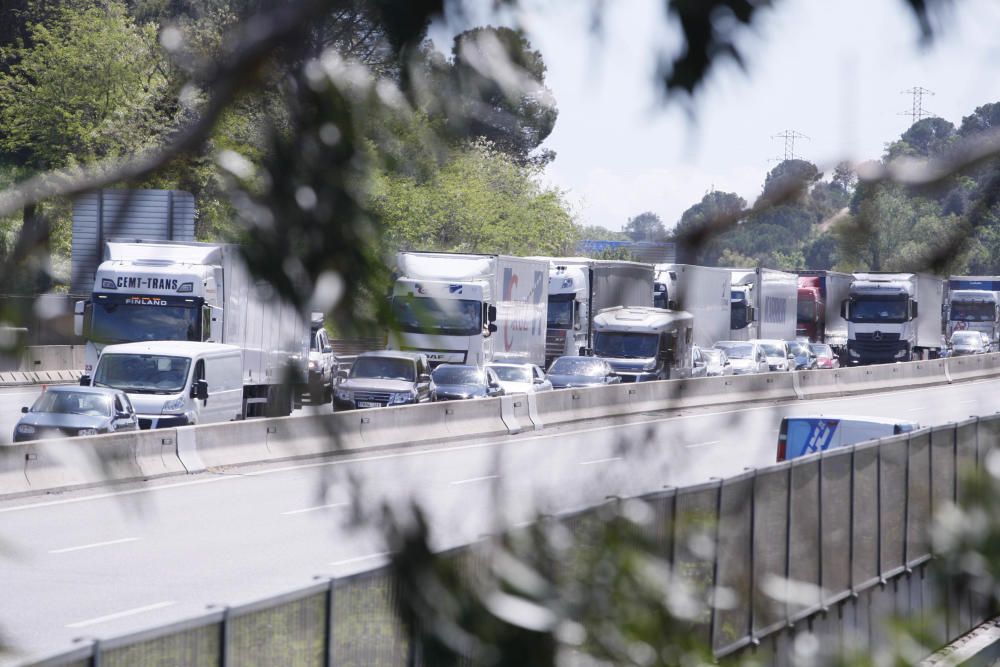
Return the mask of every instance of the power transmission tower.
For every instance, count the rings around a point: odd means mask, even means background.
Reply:
[[[911,116],[911,126],[925,117],[933,117],[937,115],[923,107],[923,97],[926,95],[933,96],[934,92],[928,89],[918,86],[903,91],[899,94],[911,95],[912,101],[910,111],[900,111],[898,115]]]
[[[809,137],[795,130],[785,130],[777,134],[771,136],[772,140],[780,138],[784,140],[784,156],[783,160],[787,160],[796,159],[796,155],[794,151],[794,147],[796,139],[810,139]]]

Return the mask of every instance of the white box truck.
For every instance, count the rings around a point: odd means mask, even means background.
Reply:
[[[570,257],[566,258],[538,258],[549,262],[549,282],[546,337],[546,365],[559,356],[584,354],[593,346],[593,319],[600,310],[616,306],[651,306],[653,302],[653,289],[654,269],[652,265],[633,262]]]
[[[627,308],[619,306],[601,311],[595,318],[594,355],[608,361],[624,382],[637,382],[691,377],[692,372],[692,352],[694,319],[690,313],[649,307],[639,307]]]
[[[394,320],[388,338],[388,349],[425,353],[431,364],[450,363],[478,365],[496,361],[543,364],[545,356],[545,328],[548,299],[548,261],[507,256],[419,252],[399,252],[396,259],[398,275],[392,289],[392,312]]]
[[[192,341],[230,344],[242,349],[246,416],[277,416],[290,414],[297,388],[288,383],[290,374],[296,383],[305,382],[309,345],[310,323],[293,305],[278,297],[266,282],[254,280],[235,245],[186,242],[117,240],[106,243],[105,258],[97,270],[91,299],[76,303],[76,332],[86,338],[85,372],[92,372],[104,345],[148,341]]]
[[[946,334],[949,340],[953,332],[964,330],[980,331],[987,334],[995,346],[1000,340],[1000,276],[951,276],[948,281],[948,290],[946,312]]]
[[[725,268],[678,264],[658,265],[661,278],[659,283],[663,288],[656,294],[667,309],[687,311],[694,317],[694,344],[704,348],[710,348],[718,341],[730,339],[732,281],[732,270]],[[669,279],[663,278],[665,274]]]
[[[796,325],[798,277],[794,274],[765,268],[747,269],[731,269],[731,316],[729,340],[771,339],[790,340],[795,338]]]
[[[847,360],[850,365],[886,363],[938,356],[945,345],[942,329],[942,316],[944,293],[944,280],[930,275],[909,273],[855,273],[847,298],[842,304],[842,315],[848,323]]]

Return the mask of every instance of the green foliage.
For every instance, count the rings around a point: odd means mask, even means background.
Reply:
[[[619,241],[629,241],[629,236],[623,232],[617,232],[598,225],[587,225],[579,227],[579,235],[581,239],[588,240]]]
[[[649,211],[647,211],[630,218],[623,229],[623,233],[632,240],[636,242],[658,242],[663,240],[666,236],[666,231],[663,223],[658,215]]]
[[[422,179],[379,171],[372,182],[372,209],[386,225],[382,249],[388,253],[398,250],[429,250],[515,254],[520,255],[564,255],[572,252],[578,233],[560,192],[540,185],[536,168],[518,165],[511,157],[487,144],[480,142],[455,149],[449,160],[432,174]]]
[[[168,127],[163,111],[156,106],[168,83],[163,73],[163,61],[153,25],[138,26],[128,14],[123,3],[112,0],[104,6],[64,7],[49,24],[36,23],[30,27],[31,46],[13,47],[2,52],[10,70],[0,72],[0,148],[32,168],[59,167],[106,157],[125,156],[154,145]]]

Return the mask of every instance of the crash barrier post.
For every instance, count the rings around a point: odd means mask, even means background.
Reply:
[[[934,511],[962,497],[962,472],[981,468],[1000,437],[1000,417],[977,419],[828,451],[716,481],[642,496],[649,510],[642,529],[654,554],[686,581],[690,600],[701,603],[700,611],[686,618],[684,631],[710,644],[718,661],[752,654],[767,664],[789,665],[802,634],[817,638],[822,660],[841,650],[876,650],[891,638],[888,626],[894,616],[926,617],[934,606],[945,610],[945,622],[936,628],[937,640],[944,645],[981,623],[986,603],[962,586],[931,585],[928,570],[932,550],[927,531]],[[393,612],[397,592],[390,568],[383,566],[311,585],[291,593],[160,628],[113,639],[32,664],[61,667],[85,659],[113,659],[113,664],[238,664],[251,656],[270,664],[423,664],[419,647]],[[570,514],[562,521],[578,539],[577,549],[600,549],[600,531],[608,516],[607,505]],[[488,570],[471,546],[449,551],[448,558],[472,558],[469,574]]]

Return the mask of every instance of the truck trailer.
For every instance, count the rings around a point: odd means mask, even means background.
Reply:
[[[797,275],[765,268],[747,269],[735,268],[731,270],[731,315],[729,340],[771,339],[790,340],[795,337],[797,302]]]
[[[75,330],[86,339],[85,372],[90,374],[96,366],[99,353],[105,345],[149,341],[198,341],[234,345],[243,351],[244,416],[277,416],[291,414],[298,383],[305,381],[310,329],[308,321],[292,304],[277,296],[266,282],[253,279],[236,245],[188,242],[115,240],[106,243],[104,261],[97,267],[91,299],[76,302]]]
[[[545,329],[548,300],[549,264],[546,260],[493,255],[416,252],[399,252],[396,259],[398,275],[392,289],[392,310],[394,321],[389,334],[388,348],[424,353],[432,365],[443,363],[481,365],[495,361],[543,364],[545,359]]]
[[[625,261],[601,260],[576,257],[572,258],[538,258],[550,262],[546,338],[546,367],[557,356],[584,354],[593,347],[593,319],[600,310],[616,306],[650,306],[653,302],[653,289],[654,269],[652,265]]]
[[[864,365],[938,357],[944,345],[942,330],[942,308],[944,296],[944,281],[931,275],[908,273],[855,273],[853,278],[848,297],[842,304],[842,315],[848,322],[847,362],[851,365]]]
[[[627,308],[620,306],[603,310],[594,318],[594,355],[606,359],[625,383],[690,377],[692,370],[692,354],[694,318],[690,313],[650,307],[639,307]]]
[[[680,310],[690,313],[694,319],[693,338],[694,344],[704,348],[710,348],[718,341],[730,339],[732,281],[732,272],[729,268],[710,267],[680,264],[659,265],[662,289],[657,295],[662,295],[661,303],[671,310]]]
[[[847,322],[841,315],[841,303],[848,297],[853,277],[849,274],[823,270],[802,270],[796,272],[798,276],[796,336],[804,337],[814,343],[827,343],[840,356],[846,352],[847,334]]]
[[[969,330],[986,333],[994,344],[1000,342],[1000,282],[1000,276],[950,276],[948,283],[948,289],[946,311],[946,334],[949,339],[954,331]]]

